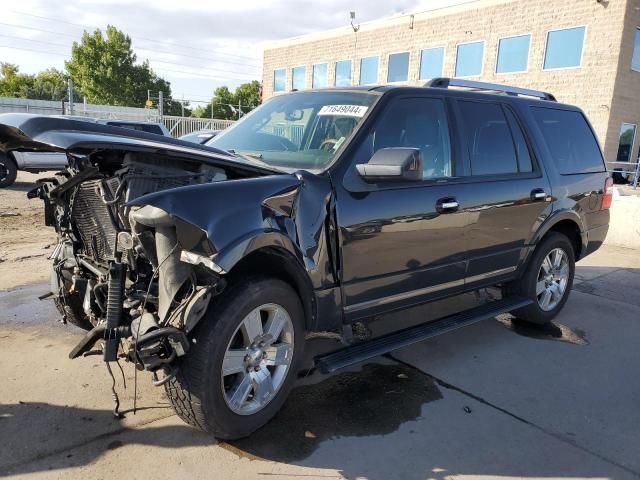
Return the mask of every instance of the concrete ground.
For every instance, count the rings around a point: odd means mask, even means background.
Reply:
[[[36,300],[47,287],[38,283],[0,292],[0,476],[19,478],[213,478],[228,479],[273,478],[426,479],[499,477],[512,478],[640,478],[640,347],[640,251],[605,247],[577,264],[575,289],[554,328],[543,330],[522,327],[504,316],[400,350],[391,356],[329,377],[314,373],[300,379],[281,413],[263,429],[242,442],[222,443],[187,426],[173,415],[161,390],[150,386],[148,373],[138,375],[138,412],[132,414],[134,375],[130,365],[123,365],[128,387],[124,391],[120,370],[114,371],[125,417],[122,421],[112,416],[111,381],[99,356],[70,361],[66,356],[83,332],[54,322],[56,315],[51,302]],[[372,327],[376,329],[434,318],[475,299],[466,297],[394,315]],[[313,340],[312,350],[333,348],[332,340]]]

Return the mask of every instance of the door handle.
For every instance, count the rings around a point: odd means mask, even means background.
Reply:
[[[444,198],[437,201],[436,210],[440,213],[451,213],[457,211],[459,207],[459,204],[455,198]]]
[[[534,201],[539,201],[543,200],[547,198],[547,194],[543,189],[540,188],[532,190],[531,195],[531,199]]]

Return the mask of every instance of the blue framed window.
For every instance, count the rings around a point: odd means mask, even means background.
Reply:
[[[484,47],[484,41],[462,44],[458,45],[457,50],[455,72],[455,77],[461,77],[478,76],[482,74]]]
[[[282,92],[286,90],[286,69],[275,69],[274,72],[274,92]]]
[[[306,66],[300,66],[292,68],[292,88],[298,90],[302,90],[305,88],[306,84],[305,78],[306,74]]]
[[[424,49],[421,52],[419,80],[427,80],[435,78],[442,77],[443,73],[444,55],[445,51],[444,47]]]
[[[408,80],[409,60],[409,52],[403,52],[389,55],[387,82],[400,82]]]
[[[376,56],[372,57],[366,57],[361,59],[360,66],[360,80],[359,84],[362,85],[374,84],[378,83],[378,70],[379,58]]]
[[[585,27],[576,27],[567,29],[548,32],[546,46],[544,62],[544,69],[570,68],[579,67],[581,63],[584,39],[585,31]]]
[[[323,88],[328,86],[327,73],[327,63],[323,64],[317,64],[313,65],[312,88]]]
[[[352,82],[352,76],[351,78],[352,68],[352,64],[351,60],[336,61],[335,72],[335,86],[351,86]]]
[[[525,72],[528,67],[528,60],[531,36],[527,34],[518,36],[503,38],[499,40],[498,47],[498,52],[496,69],[496,73],[504,73]]]
[[[636,71],[640,72],[640,28],[637,28],[635,32],[634,47],[631,68]]]

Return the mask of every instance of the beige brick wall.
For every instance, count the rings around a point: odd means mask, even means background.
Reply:
[[[457,44],[484,40],[483,74],[477,79],[549,91],[556,95],[559,101],[578,105],[585,110],[595,128],[608,159],[615,158],[620,117],[637,118],[640,112],[640,73],[630,71],[633,28],[639,22],[637,7],[640,0],[610,0],[603,5],[595,0],[480,0],[475,3],[415,14],[413,19],[408,15],[364,24],[356,35],[350,27],[272,43],[265,48],[264,56],[263,81],[265,99],[273,95],[273,70],[286,67],[287,75],[286,91],[291,89],[291,67],[306,65],[306,88],[311,88],[312,64],[328,63],[329,86],[334,84],[336,60],[352,59],[352,84],[358,84],[361,57],[379,55],[379,83],[385,83],[389,53],[410,51],[409,84],[418,84],[420,51],[429,47],[445,46],[444,76],[454,77]],[[579,68],[546,71],[542,69],[547,31],[586,25],[582,64]],[[497,46],[501,37],[531,33],[528,72],[515,74],[496,74]]]

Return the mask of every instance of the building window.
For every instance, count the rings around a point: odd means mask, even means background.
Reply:
[[[295,90],[302,90],[305,88],[306,84],[305,78],[306,74],[306,66],[300,66],[292,68],[292,88]]]
[[[568,29],[552,31],[548,32],[546,46],[544,62],[544,69],[572,68],[581,66],[585,29],[585,27],[576,27]]]
[[[323,64],[317,64],[313,65],[313,69],[312,86],[314,88],[323,88],[328,86],[327,75],[327,63]]]
[[[360,85],[374,84],[378,83],[378,57],[377,56],[373,57],[361,58],[360,73]]]
[[[409,58],[409,52],[402,52],[402,53],[389,54],[387,82],[402,82],[408,80]]]
[[[484,41],[462,44],[458,45],[457,50],[455,73],[456,77],[480,76],[482,73],[484,46]]]
[[[286,69],[275,69],[274,72],[274,92],[281,92],[285,91],[286,87]]]
[[[344,60],[336,62],[335,70],[335,86],[351,86],[352,82],[351,80],[352,64],[351,60]]]
[[[421,52],[419,80],[426,80],[441,77],[443,73],[444,55],[445,50],[442,46],[438,48],[423,49]]]
[[[627,123],[623,123],[620,132],[619,141],[619,145],[617,153],[616,161],[621,162],[629,162],[631,159],[632,152],[636,131],[636,125]]]
[[[523,35],[499,39],[498,48],[498,52],[496,69],[496,73],[514,73],[527,71],[528,67],[528,60],[531,35]]]
[[[640,28],[637,28],[635,32],[634,49],[633,51],[632,64],[631,68],[636,71],[640,72]]]

